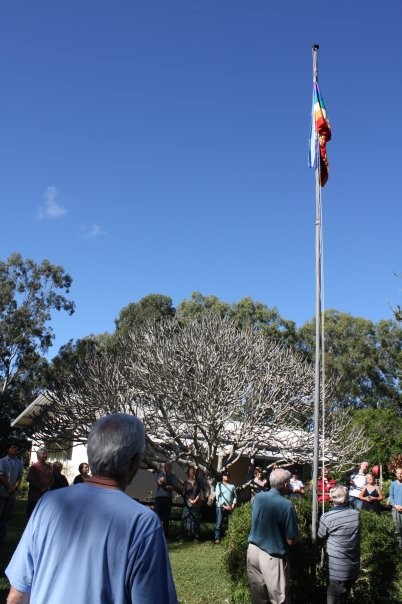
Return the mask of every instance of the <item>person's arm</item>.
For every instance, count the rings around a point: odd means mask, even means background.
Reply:
[[[369,501],[368,497],[366,496],[364,496],[364,494],[366,491],[365,489],[361,491],[359,495],[359,499],[363,501]]]
[[[18,591],[13,587],[11,585],[10,590],[6,604],[29,604],[30,600],[30,593]]]
[[[378,501],[382,501],[384,498],[384,496],[380,487],[377,487],[378,497],[375,499]]]
[[[4,471],[2,470],[4,469],[0,468],[0,484],[1,484],[8,490],[9,490],[11,485],[6,477],[2,472]]]
[[[293,546],[296,542],[298,538],[298,532],[299,534],[298,528],[296,512],[293,505],[286,511],[286,519],[284,529],[284,534],[286,542],[289,546]]]
[[[38,481],[35,467],[33,465],[28,469],[27,479],[26,479],[28,483],[29,483],[34,487],[40,490],[42,488]]]
[[[134,602],[137,604],[147,604],[151,603],[166,604],[178,604],[178,601],[172,575],[167,548],[161,524],[153,530],[149,527],[146,531],[137,547],[132,549],[132,558],[128,562],[131,569],[129,575],[131,598],[130,602]]]
[[[163,473],[162,473],[158,476],[157,480],[157,484],[164,487],[166,482],[165,474]]]
[[[21,466],[19,474],[15,483],[13,484],[9,490],[11,494],[16,492],[18,490],[22,480],[23,472],[23,466],[21,463]]]
[[[323,519],[321,516],[319,524],[318,535],[317,534],[319,544],[323,544],[326,540],[328,535],[328,532],[327,527]]]

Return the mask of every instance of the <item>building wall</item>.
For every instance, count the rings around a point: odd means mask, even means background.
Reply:
[[[82,444],[72,446],[68,449],[61,449],[57,451],[49,447],[49,454],[48,458],[49,464],[57,459],[63,463],[63,468],[62,472],[67,478],[70,484],[72,484],[75,476],[79,473],[78,466],[82,463],[88,463],[86,446]],[[149,470],[140,469],[137,473],[133,480],[126,489],[126,493],[131,497],[143,501],[153,501],[157,487],[156,483],[157,473]],[[249,472],[250,460],[245,457],[238,460],[230,469],[231,476],[230,481],[237,487],[241,487],[250,477]],[[297,467],[299,471],[299,477],[306,483],[311,477],[311,469],[309,466]],[[31,464],[37,461],[36,453],[37,449],[44,444],[32,440],[30,463]],[[182,482],[185,478],[185,468],[175,463],[173,465],[173,471]],[[257,458],[254,465],[259,465],[264,469],[274,461],[273,459],[261,459]],[[240,495],[239,500],[247,499],[249,496],[248,490],[244,490]],[[174,494],[173,500],[177,502],[182,502],[181,495]]]

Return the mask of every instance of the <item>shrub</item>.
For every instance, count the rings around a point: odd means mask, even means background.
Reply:
[[[391,517],[387,512],[380,515],[362,511],[361,516],[362,525],[361,544],[361,572],[350,598],[350,603],[368,599],[373,602],[391,602],[394,595],[394,583],[397,576],[397,563],[398,559],[397,546]],[[289,555],[291,570],[291,582],[292,602],[299,604],[318,604],[325,601],[326,579],[325,575],[324,550],[311,540],[311,499],[300,498],[294,500],[298,520],[299,538],[297,542],[290,550]],[[247,540],[251,525],[251,504],[248,503],[234,510],[224,542],[223,564],[233,584],[231,604],[248,604],[250,600],[247,577]]]
[[[361,511],[362,532],[361,537],[361,572],[353,590],[353,596],[350,601],[357,602],[363,599],[373,602],[392,602],[397,574],[398,558],[398,546],[394,531],[391,515],[386,512],[379,515],[369,512]]]
[[[246,568],[247,558],[248,536],[251,526],[251,503],[248,502],[243,505],[235,509],[230,519],[227,532],[223,542],[224,548],[223,562],[231,580],[236,585],[248,585]]]

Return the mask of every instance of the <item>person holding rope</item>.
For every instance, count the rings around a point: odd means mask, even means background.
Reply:
[[[216,514],[215,537],[215,544],[219,544],[222,536],[222,527],[224,520],[228,518],[235,507],[237,502],[237,496],[235,486],[229,482],[230,475],[229,471],[226,470],[221,473],[221,482],[217,483],[215,492],[216,494]]]

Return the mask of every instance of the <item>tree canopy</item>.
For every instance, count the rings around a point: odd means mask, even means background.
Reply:
[[[74,311],[74,303],[65,297],[63,293],[68,293],[72,280],[62,267],[51,264],[47,259],[38,264],[30,259],[23,259],[20,254],[14,253],[5,261],[0,261],[0,372],[1,422],[4,434],[9,432],[9,419],[17,416],[24,404],[30,403],[32,394],[39,385],[43,385],[43,372],[46,366],[46,362],[41,355],[49,349],[54,336],[50,323],[52,311],[65,311],[72,315]]]
[[[331,309],[324,312],[325,337],[325,363],[328,376],[336,381],[334,397],[339,406],[356,408],[369,407],[395,407],[400,409],[401,401],[401,393],[399,372],[402,359],[402,329],[393,320],[381,321],[376,324],[367,319],[357,317]],[[315,349],[315,318],[300,328],[299,346],[313,361]]]
[[[207,314],[215,314],[222,318],[230,318],[239,327],[249,327],[262,332],[265,336],[293,345],[297,338],[297,332],[295,323],[284,319],[280,314],[277,308],[270,308],[266,304],[253,300],[249,297],[245,297],[238,302],[231,304],[227,303],[212,295],[208,296],[204,296],[199,292],[193,292],[190,300],[183,300],[179,305],[177,309],[176,315],[181,321],[186,321],[201,317]]]
[[[116,332],[120,334],[124,334],[148,321],[152,321],[159,320],[165,317],[173,317],[176,311],[171,298],[160,294],[149,294],[141,299],[136,303],[130,303],[121,310],[118,317],[115,321],[116,327]]]

